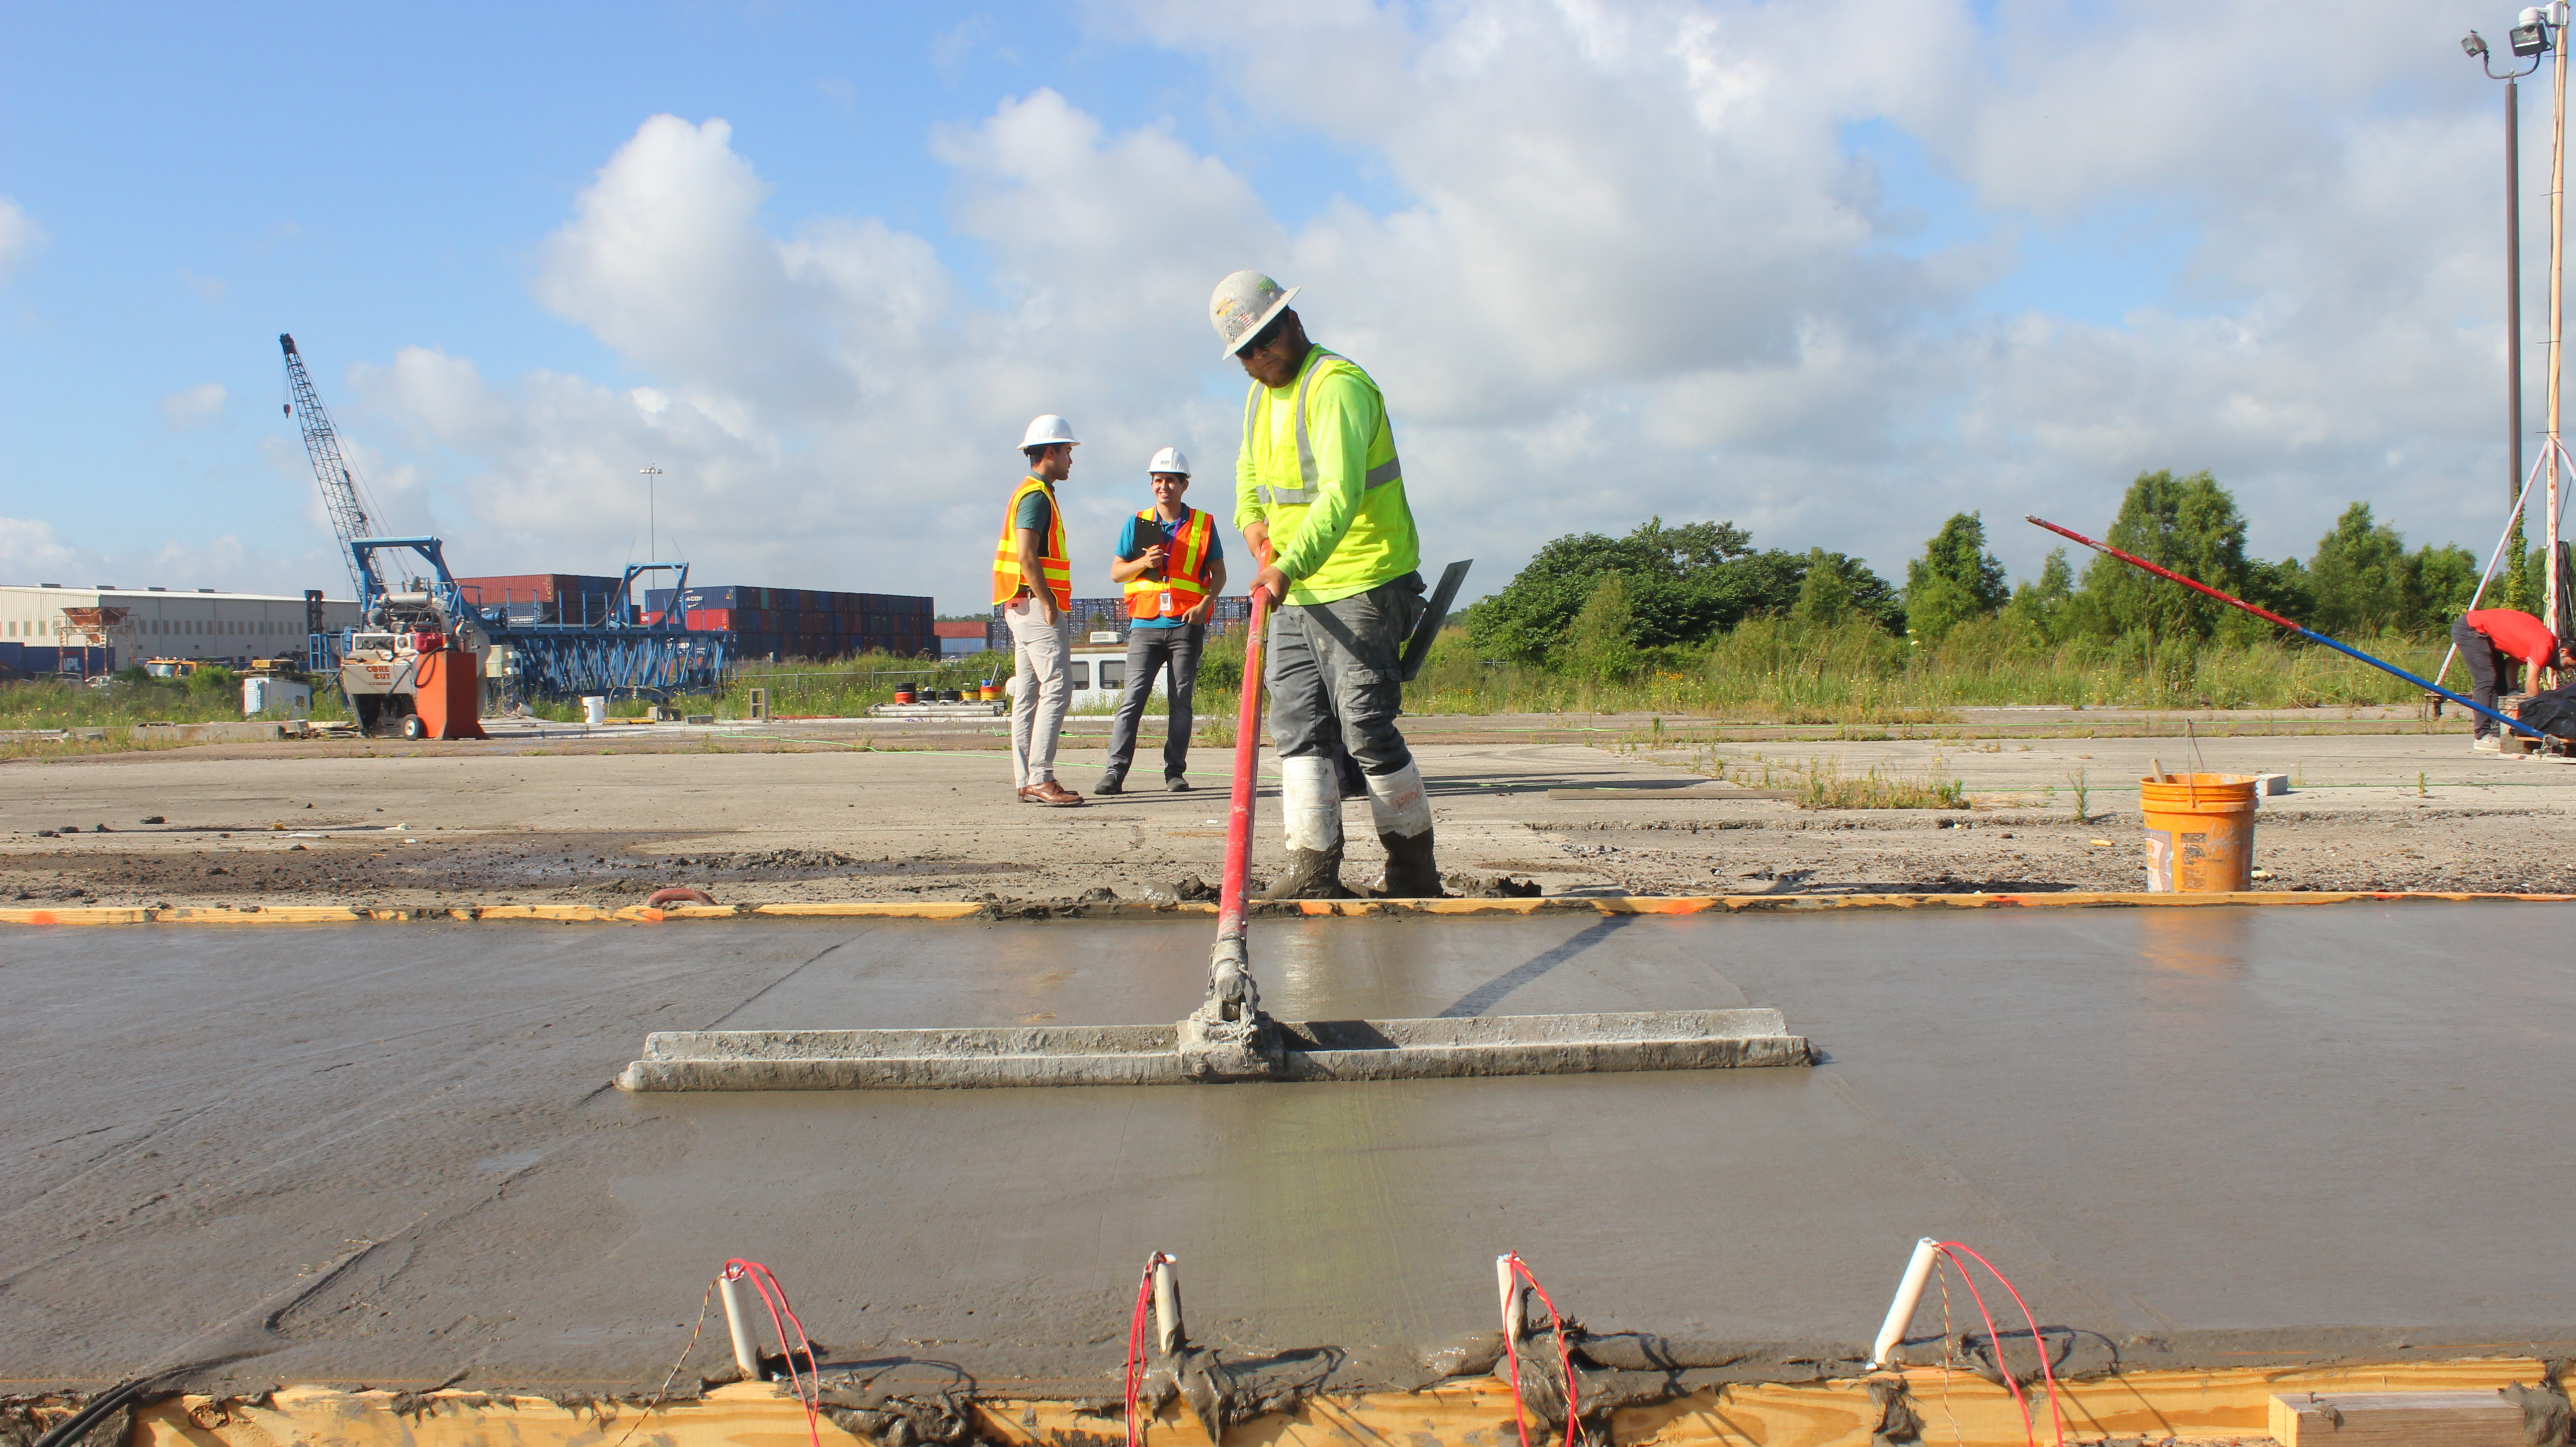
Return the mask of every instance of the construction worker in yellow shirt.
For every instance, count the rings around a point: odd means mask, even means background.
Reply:
[[[1277,605],[1266,663],[1273,738],[1280,756],[1288,864],[1264,898],[1344,897],[1341,796],[1330,751],[1335,730],[1364,773],[1374,826],[1388,856],[1380,894],[1402,898],[1440,896],[1431,815],[1421,776],[1397,723],[1401,698],[1401,649],[1427,610],[1416,535],[1383,397],[1361,367],[1311,342],[1290,303],[1297,292],[1255,271],[1238,271],[1219,283],[1210,301],[1211,320],[1228,356],[1238,360],[1251,379],[1238,464],[1236,522],[1261,569],[1251,587]]]

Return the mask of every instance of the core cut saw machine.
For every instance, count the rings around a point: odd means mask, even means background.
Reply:
[[[626,1091],[811,1090],[1344,1081],[1678,1070],[1811,1064],[1808,1040],[1788,1033],[1780,1011],[1760,1008],[1416,1019],[1279,1021],[1263,1009],[1247,950],[1246,906],[1262,690],[1255,685],[1242,690],[1219,924],[1204,1003],[1179,1022],[1159,1025],[656,1032],[616,1080]],[[1406,677],[1414,674],[1468,566],[1451,564],[1404,656]],[[1245,658],[1261,660],[1267,600],[1254,594]]]

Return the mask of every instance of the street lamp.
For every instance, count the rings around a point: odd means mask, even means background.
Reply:
[[[2541,8],[2523,10],[2520,20],[2509,33],[2509,47],[2515,58],[2529,60],[2529,65],[2499,73],[2487,42],[2473,29],[2460,43],[2466,55],[2479,61],[2488,77],[2505,81],[2505,158],[2506,310],[2508,378],[2509,472],[2507,494],[2509,507],[2520,501],[2523,473],[2523,405],[2519,242],[2518,79],[2535,71],[2552,45],[2551,25]]]
[[[656,540],[655,493],[658,477],[664,473],[657,465],[639,469],[639,475],[646,475],[648,480],[648,562],[658,561],[658,545]]]

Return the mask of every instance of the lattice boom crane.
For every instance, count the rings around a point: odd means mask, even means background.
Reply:
[[[377,592],[383,591],[382,581],[374,577],[374,561],[351,546],[357,539],[375,537],[377,529],[367,513],[354,478],[343,457],[334,429],[290,333],[280,335],[280,341],[292,397],[291,411],[298,419],[322,496],[352,576],[353,596],[366,597],[372,581]]]

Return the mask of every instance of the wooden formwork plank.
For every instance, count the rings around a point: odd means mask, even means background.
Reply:
[[[2397,1392],[2276,1394],[2270,1402],[2269,1433],[2284,1447],[2315,1447],[2322,1443],[2342,1447],[2526,1447],[2522,1408],[2493,1391],[2413,1391]]]
[[[764,904],[750,907],[750,912],[759,916],[797,918],[899,918],[945,920],[961,919],[979,914],[985,908],[981,903],[957,901],[844,901],[832,902]]]
[[[257,1406],[200,1397],[175,1398],[140,1411],[134,1447],[546,1447],[608,1447],[632,1429],[635,1447],[791,1447],[808,1440],[803,1408],[782,1385],[736,1384],[657,1409],[639,1424],[640,1405],[609,1402],[567,1408],[548,1398],[445,1392],[416,1397],[304,1387],[282,1390]],[[2068,1440],[2259,1437],[2272,1430],[2275,1397],[2404,1403],[2391,1394],[2410,1394],[2426,1406],[2494,1399],[2500,1387],[2541,1381],[2548,1367],[2529,1356],[2345,1366],[2142,1372],[2062,1383],[2057,1396]],[[1901,1382],[1927,1442],[2014,1447],[2030,1437],[2021,1410],[2003,1388],[1973,1375],[1913,1367],[1898,1375],[1797,1384],[1731,1384],[1612,1413],[1610,1438],[1621,1447],[1866,1447],[1884,1411],[1872,1388]],[[1504,1447],[1517,1441],[1510,1387],[1481,1377],[1423,1390],[1308,1399],[1295,1410],[1240,1422],[1226,1432],[1223,1447]],[[987,1400],[974,1404],[985,1438],[1012,1447],[1092,1447],[1124,1435],[1118,1415],[1075,1402]],[[1148,1447],[1216,1447],[1185,1406],[1169,1402],[1145,1431]],[[2045,1390],[2035,1383],[2027,1391],[2042,1441],[2053,1436]],[[827,1415],[817,1428],[827,1447],[866,1442]]]

